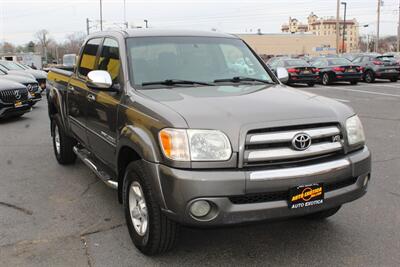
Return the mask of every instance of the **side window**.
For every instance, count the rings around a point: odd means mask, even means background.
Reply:
[[[78,73],[83,76],[87,76],[87,74],[91,71],[95,69],[96,58],[97,52],[98,50],[102,39],[100,38],[96,38],[88,41],[84,47],[81,56],[80,63],[78,69]]]
[[[362,58],[363,57],[359,57],[355,59],[354,58],[353,63],[360,63]]]
[[[107,38],[104,41],[99,59],[98,70],[104,70],[109,72],[114,83],[118,83],[118,78],[121,64],[120,59],[118,42],[115,39]]]

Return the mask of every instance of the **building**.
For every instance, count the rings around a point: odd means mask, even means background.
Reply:
[[[307,25],[301,23],[295,18],[289,18],[289,24],[283,24],[281,30],[285,33],[291,33],[308,32],[318,36],[329,36],[334,35],[336,39],[336,26],[337,20],[333,17],[323,18],[319,18],[316,14],[312,13],[307,17]],[[339,50],[349,52],[355,52],[359,50],[359,27],[358,23],[356,19],[352,19],[350,20],[346,20],[346,24],[343,19],[339,21],[340,39],[340,43]],[[344,25],[346,25],[345,29],[344,48],[343,45],[343,31]],[[306,25],[307,29],[304,29]]]
[[[336,53],[336,38],[334,35],[326,36],[319,36],[309,33],[299,33],[293,34],[283,33],[281,34],[237,34],[237,36],[241,38],[251,46],[255,52],[261,55],[275,56],[282,55],[308,55],[315,56]]]

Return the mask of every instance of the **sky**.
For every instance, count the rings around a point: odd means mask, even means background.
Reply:
[[[313,12],[321,17],[330,16],[336,16],[336,0],[203,0],[148,0],[144,1],[132,0],[103,0],[103,12],[104,28],[120,27],[124,20],[124,1],[126,5],[126,20],[131,25],[144,26],[144,19],[148,20],[149,27],[208,30],[215,29],[219,31],[233,33],[245,33],[256,32],[258,28],[264,33],[279,33],[282,24],[288,21],[290,17],[294,17],[306,23],[308,15]],[[91,31],[98,31],[100,0],[0,0],[0,41],[6,41],[18,44],[25,44],[31,40],[35,40],[34,33],[42,29],[47,29],[54,40],[61,41],[65,40],[66,35],[79,31],[86,32],[86,18],[90,19]],[[347,0],[347,19],[356,18],[361,25],[368,24],[368,28],[360,28],[360,34],[376,34],[376,20],[377,0]],[[398,13],[400,0],[384,0],[381,18],[381,36],[397,34]]]

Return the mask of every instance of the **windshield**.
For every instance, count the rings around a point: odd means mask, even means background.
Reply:
[[[290,67],[294,66],[303,67],[310,66],[306,61],[302,60],[287,60],[289,61],[285,61],[285,66],[292,66]]]
[[[129,38],[127,41],[130,65],[130,78],[136,87],[141,87],[143,83],[149,83],[168,80],[177,80],[194,81],[206,83],[213,83],[213,81],[220,79],[227,79],[235,77],[246,77],[273,82],[272,78],[253,54],[244,43],[240,39],[207,37],[141,37],[139,38]]]
[[[9,70],[23,70],[25,69],[19,66],[13,62],[9,61],[1,61],[0,64],[2,65]]]
[[[352,63],[347,59],[343,58],[335,58],[333,59],[328,59],[328,64],[331,65],[348,65]]]
[[[392,61],[396,59],[392,56],[379,56],[381,57],[377,57],[378,60],[385,61]]]

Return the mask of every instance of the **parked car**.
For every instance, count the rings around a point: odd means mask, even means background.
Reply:
[[[319,79],[319,74],[318,69],[314,67],[308,63],[304,60],[300,59],[288,59],[284,58],[286,59],[275,60],[270,67],[276,74],[277,68],[284,68],[288,71],[289,75],[289,79],[286,83],[287,85],[295,83],[302,83],[306,84],[311,87],[315,85],[315,84]]]
[[[30,69],[28,68],[26,69],[16,63],[12,61],[2,60],[0,60],[0,65],[4,68],[9,72],[14,74],[19,73],[23,73],[25,72],[30,74],[34,76],[43,92],[46,88],[46,85],[47,73],[43,71],[39,70]]]
[[[344,58],[320,58],[312,63],[314,66],[319,69],[320,81],[325,85],[329,85],[335,82],[342,81],[347,81],[351,83],[349,84],[356,85],[360,81],[362,74],[362,70],[360,66],[354,64],[350,61]]]
[[[23,115],[31,110],[31,102],[28,96],[28,91],[25,85],[10,80],[4,79],[0,79],[0,119],[11,117],[18,117]]]
[[[269,59],[266,63],[268,66],[272,66],[276,60],[277,61],[283,59],[290,59],[290,57],[286,56],[276,56],[278,57],[273,57]]]
[[[399,70],[400,66],[398,64],[394,59],[393,56],[371,55],[363,55],[353,60],[353,63],[357,64],[361,66],[363,71],[363,75],[362,77],[365,82],[370,83],[374,82],[376,78],[377,79],[386,79],[392,82],[397,82],[400,73]]]
[[[288,74],[285,68],[277,68],[277,77],[249,47],[244,41],[235,36],[213,32],[147,30],[138,30],[100,32],[89,35],[84,43],[75,72],[53,69],[49,73],[49,91],[48,100],[51,129],[55,157],[60,164],[73,164],[78,157],[108,185],[117,190],[119,200],[123,205],[128,229],[135,246],[144,253],[150,255],[170,250],[175,243],[180,224],[202,227],[213,227],[272,219],[302,217],[321,219],[335,214],[343,204],[358,199],[366,193],[371,171],[371,160],[360,119],[351,108],[337,101],[284,86],[280,81],[287,82]],[[253,74],[244,77],[241,69],[228,67],[241,57],[252,66]]]
[[[29,93],[29,98],[32,103],[32,107],[34,105],[42,99],[41,92],[41,91],[37,82],[35,79],[28,76],[18,75],[8,74],[0,69],[0,79],[3,79],[13,81],[25,85]]]

